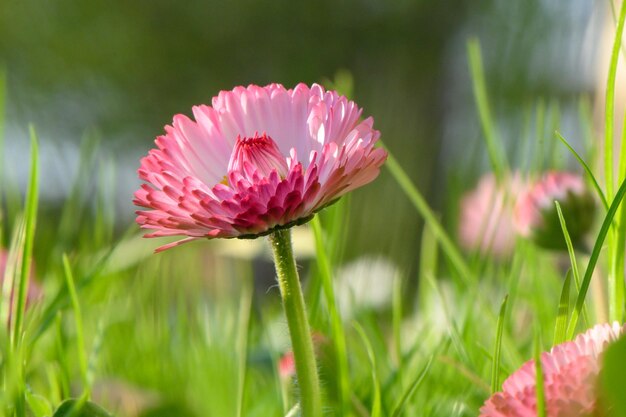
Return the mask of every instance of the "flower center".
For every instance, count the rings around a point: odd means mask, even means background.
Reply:
[[[281,178],[285,178],[288,173],[288,168],[286,160],[271,137],[264,133],[261,135],[256,134],[250,138],[238,136],[228,166],[228,173],[236,172],[240,173],[249,180],[253,180],[255,175],[262,177],[268,177],[273,170],[276,170]]]

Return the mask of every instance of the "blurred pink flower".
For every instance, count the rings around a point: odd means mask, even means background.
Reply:
[[[522,188],[522,182],[518,174],[504,178],[502,184],[498,184],[494,175],[490,173],[483,176],[475,189],[465,194],[461,201],[459,225],[459,237],[461,245],[468,250],[476,250],[483,254],[490,254],[500,258],[506,258],[514,249],[516,235],[512,218],[516,195]]]
[[[293,351],[288,351],[283,354],[279,360],[278,367],[278,371],[280,378],[284,380],[289,379],[294,376],[295,376],[296,372],[295,365],[295,360],[294,356]]]
[[[555,346],[550,352],[544,352],[541,356],[547,417],[588,417],[605,415],[598,400],[597,386],[601,363],[601,355],[608,344],[621,336],[626,328],[616,322],[611,325],[607,324],[597,325],[572,341]],[[495,393],[489,398],[481,409],[480,417],[533,417],[537,416],[536,407],[535,364],[532,360],[527,362],[504,382],[502,392]]]
[[[514,219],[517,231],[522,236],[534,239],[541,246],[553,249],[566,249],[565,242],[554,201],[559,201],[570,237],[575,244],[579,242],[592,226],[595,203],[581,176],[566,172],[548,172],[535,182],[530,185],[520,196],[515,206]]]
[[[353,102],[316,84],[310,87],[300,83],[293,89],[285,89],[282,85],[274,84],[264,87],[252,85],[221,92],[212,101],[212,107],[202,105],[193,107],[194,121],[183,115],[174,116],[173,125],[165,127],[166,134],[156,139],[157,147],[141,160],[138,176],[146,182],[135,194],[134,204],[151,210],[138,211],[137,221],[143,228],[155,230],[145,237],[182,236],[186,238],[157,249],[163,250],[187,241],[203,238],[252,238],[308,221],[314,214],[346,193],[374,180],[386,158],[386,151],[373,147],[381,134],[373,128],[373,118],[360,119],[361,109]]]

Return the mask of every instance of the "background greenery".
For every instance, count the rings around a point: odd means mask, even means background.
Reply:
[[[428,201],[454,241],[459,193],[473,186],[479,174],[489,169],[467,61],[466,40],[475,34],[481,41],[489,96],[499,142],[512,167],[534,172],[547,167],[579,167],[551,134],[557,128],[592,162],[594,155],[590,111],[596,84],[595,49],[580,46],[597,42],[607,5],[583,1],[422,1],[212,2],[29,0],[4,0],[0,17],[0,60],[7,76],[2,175],[2,247],[20,246],[19,227],[29,170],[29,123],[36,125],[40,154],[40,197],[34,246],[35,275],[44,288],[44,299],[29,309],[25,320],[27,340],[17,351],[28,357],[26,372],[6,382],[1,403],[9,414],[17,392],[42,401],[42,417],[67,398],[85,395],[121,416],[284,416],[294,403],[294,388],[277,374],[277,359],[290,347],[265,242],[199,242],[158,255],[150,254],[162,242],[142,240],[133,221],[132,193],[138,185],[135,172],[139,160],[175,113],[190,113],[191,105],[208,102],[218,91],[242,84],[320,82],[352,96],[374,120],[386,145]],[[423,229],[423,217],[387,170],[376,181],[322,214],[322,251],[307,228],[300,230],[298,251],[313,326],[320,335],[318,354],[330,413],[362,416],[389,415],[475,416],[495,379],[497,383],[532,356],[533,327],[540,327],[545,349],[551,345],[567,259],[521,242],[510,264],[462,254],[470,274],[463,275],[434,236],[432,226]],[[321,290],[322,254],[328,256],[334,278],[361,279],[366,275],[349,262],[360,259],[371,273],[372,292],[386,294],[385,302],[368,304],[369,296],[359,296],[357,306],[341,306],[348,343],[350,396],[341,399],[330,314]],[[505,294],[509,294],[502,339],[495,342],[499,308]],[[3,351],[5,377],[14,371],[11,348]],[[493,343],[503,346],[501,363],[492,371]],[[68,283],[75,281],[79,301],[72,304]]]

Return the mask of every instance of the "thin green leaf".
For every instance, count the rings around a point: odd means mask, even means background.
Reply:
[[[561,293],[555,326],[553,346],[566,341],[566,336],[570,303],[570,290],[572,278],[571,269],[566,276]]]
[[[470,284],[475,281],[470,269],[467,265],[463,257],[438,220],[424,198],[411,181],[408,176],[387,148],[385,148],[388,153],[388,157],[385,166],[390,172],[414,206],[424,219],[426,223],[441,246],[444,252],[460,276],[466,284]]]
[[[434,356],[431,356],[421,372],[420,372],[416,378],[402,396],[400,401],[392,413],[392,417],[398,417],[400,416],[409,400],[423,382],[431,367],[432,363],[434,359]]]
[[[89,398],[91,388],[89,383],[88,372],[88,362],[85,347],[82,315],[79,301],[75,286],[74,280],[68,257],[64,254],[62,258],[66,283],[72,305],[74,311],[74,315],[76,331],[77,347],[80,370],[84,386],[83,397]]]
[[[604,220],[593,248],[577,299],[568,327],[567,337],[570,341],[573,338],[584,303],[594,269],[601,251],[603,243],[610,228],[616,212],[622,201],[626,192],[626,180],[621,185],[610,207]]]
[[[1,284],[0,311],[0,321],[3,323],[10,323],[9,318],[16,313],[10,310],[15,308],[15,303],[10,303],[11,295],[15,293],[16,285],[19,285],[16,279],[18,275],[15,273],[18,271],[20,263],[20,255],[24,246],[25,234],[25,222],[23,216],[18,216],[15,222],[8,253],[5,263],[5,268],[3,272],[3,279]]]
[[[326,252],[324,238],[321,223],[317,216],[311,222],[312,228],[314,233],[316,249],[317,261],[322,282],[322,286],[329,312],[331,324],[333,345],[338,365],[336,368],[336,375],[339,385],[339,399],[341,406],[342,414],[347,414],[349,409],[350,387],[349,372],[347,355],[346,340],[341,317],[338,309],[336,303],[332,278],[332,268]]]
[[[382,408],[381,399],[381,393],[377,370],[376,357],[370,341],[361,325],[357,322],[353,322],[353,327],[357,330],[363,342],[369,358],[371,368],[373,388],[373,396],[371,412],[371,417],[380,417]]]
[[[457,327],[452,318],[452,316],[448,308],[448,304],[443,295],[435,278],[430,275],[426,275],[427,282],[428,282],[434,290],[441,303],[448,328],[449,335],[453,345],[457,352],[460,356],[464,364],[471,364],[470,358],[465,345]]]
[[[491,164],[498,179],[501,180],[504,174],[508,169],[508,165],[505,154],[500,147],[500,142],[496,136],[487,95],[480,43],[477,38],[471,38],[467,43],[467,49],[468,59],[473,85],[474,96],[480,119]]]
[[[402,358],[402,319],[403,311],[402,280],[399,276],[395,276],[393,282],[392,305],[392,326],[393,330],[394,352],[396,357],[397,369],[399,374],[399,379],[402,380],[402,373],[403,367]]]
[[[38,188],[39,184],[38,161],[38,143],[35,129],[31,124],[30,129],[31,148],[30,169],[30,177],[26,195],[25,214],[25,232],[24,245],[22,249],[21,267],[17,297],[15,320],[12,337],[12,344],[16,348],[22,338],[23,326],[27,293],[32,261],[32,256],[36,223],[38,204]]]
[[[605,143],[605,156],[604,161],[606,185],[606,193],[609,198],[613,196],[613,182],[614,178],[613,161],[613,150],[614,112],[614,102],[616,78],[617,67],[625,20],[626,18],[626,2],[622,2],[612,50],[607,81],[605,105]]]
[[[499,379],[500,373],[500,364],[502,341],[502,337],[504,325],[504,321],[508,299],[508,295],[506,295],[503,300],[500,309],[497,322],[497,328],[496,337],[494,345],[494,350],[491,377],[491,392],[493,393],[500,390],[500,383]]]
[[[52,408],[48,400],[44,397],[33,393],[28,389],[26,391],[26,401],[29,408],[35,417],[46,417],[52,415]]]
[[[555,134],[560,141],[566,146],[582,166],[592,182],[594,188],[604,207],[608,211],[609,206],[606,197],[592,171],[585,161],[561,134],[557,131],[555,131]]]
[[[571,267],[577,292],[579,292],[581,287],[581,283],[579,271],[575,253],[573,245],[567,227],[562,211],[561,207],[558,201],[554,201],[561,228],[563,233],[567,248],[570,260]],[[590,323],[589,317],[586,305],[584,303],[582,309],[582,314],[584,323]]]
[[[288,412],[285,416],[286,417],[296,417],[300,415],[300,404],[298,403],[296,403]]]
[[[243,416],[245,391],[248,350],[248,337],[252,307],[253,289],[252,272],[248,266],[245,276],[242,280],[243,281],[240,299],[239,318],[238,317],[239,328],[237,344],[237,348],[239,359],[238,369],[239,371],[238,377],[237,412],[237,417]]]
[[[545,127],[545,103],[543,99],[544,98],[540,98],[537,103],[535,119],[535,135],[536,141],[538,148],[535,152],[534,159],[534,171],[541,172],[543,169],[544,164],[546,155],[544,131]]]

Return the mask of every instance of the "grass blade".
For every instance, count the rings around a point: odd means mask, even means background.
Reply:
[[[430,230],[441,246],[444,252],[465,283],[468,284],[474,281],[473,276],[463,257],[438,220],[424,198],[414,185],[406,173],[387,148],[388,157],[385,165],[419,213],[421,214]]]
[[[491,380],[491,392],[493,393],[499,391],[500,387],[499,374],[500,376],[500,362],[502,342],[502,336],[504,325],[504,321],[508,299],[508,294],[504,298],[500,308],[500,310],[497,322],[497,328],[492,365]]]
[[[626,180],[621,185],[610,207],[604,220],[593,248],[577,299],[568,327],[567,336],[568,340],[572,339],[576,330],[577,323],[582,310],[593,272],[602,248],[603,243],[610,228],[616,212],[622,201],[626,192]]]
[[[392,413],[392,417],[399,417],[408,401],[423,381],[428,373],[434,359],[432,355],[426,364],[423,369],[402,396],[400,401]]]
[[[402,326],[403,304],[403,285],[401,277],[397,275],[394,278],[393,282],[392,305],[392,323],[393,337],[394,353],[396,358],[397,370],[399,374],[399,379],[402,380],[403,361],[402,348]]]
[[[576,258],[575,253],[573,246],[562,211],[561,207],[558,201],[554,201],[555,205],[560,224],[565,240],[571,265],[571,268],[575,283],[577,292],[579,292],[581,287],[580,275],[579,272]],[[582,309],[582,313],[583,319],[585,323],[590,323],[589,317],[586,305],[583,304]]]
[[[88,363],[86,354],[83,329],[84,329],[81,309],[69,260],[66,254],[63,254],[63,259],[62,257],[65,278],[68,291],[73,309],[76,329],[76,333],[78,357],[82,379],[84,385],[82,398],[89,399],[91,389],[88,376]]]
[[[606,193],[609,198],[613,196],[613,182],[614,178],[613,165],[613,146],[614,114],[614,102],[617,66],[619,58],[620,47],[621,43],[626,15],[626,2],[622,2],[612,50],[607,81],[605,107],[605,154],[604,163],[605,171]]]
[[[242,287],[241,291],[238,322],[239,326],[238,332],[237,349],[239,358],[239,367],[237,394],[237,409],[236,416],[239,417],[243,416],[244,403],[248,352],[248,337],[252,307],[253,291],[253,278],[251,268],[246,264],[246,273],[242,280]]]
[[[473,90],[481,124],[491,164],[498,180],[501,180],[508,167],[505,154],[499,146],[500,142],[496,136],[494,129],[494,125],[491,114],[486,90],[484,72],[480,44],[477,38],[471,38],[467,44],[467,49],[468,59],[473,85]]]
[[[470,357],[456,324],[453,320],[453,317],[448,308],[448,304],[435,278],[428,274],[425,278],[435,292],[435,294],[440,301],[442,306],[446,323],[448,327],[448,331],[452,344],[461,358],[463,363],[467,365],[471,365]]]
[[[329,311],[334,349],[338,365],[336,371],[339,384],[339,399],[343,415],[348,413],[350,393],[350,385],[347,355],[346,340],[340,314],[337,308],[335,299],[330,262],[326,253],[321,224],[317,215],[311,222],[315,238],[317,261],[322,282],[322,286]]]
[[[286,417],[296,417],[300,415],[300,404],[298,403],[291,408],[285,416]]]
[[[372,407],[370,415],[372,417],[380,417],[382,408],[381,403],[381,393],[377,370],[376,358],[371,344],[364,330],[360,324],[354,321],[353,325],[362,339],[368,355],[372,371],[373,394]]]
[[[22,259],[17,298],[15,321],[12,337],[12,344],[16,348],[22,338],[26,299],[28,288],[28,280],[31,270],[31,265],[38,204],[38,188],[39,182],[38,165],[38,146],[36,133],[32,124],[29,128],[30,132],[31,146],[30,169],[30,177],[26,195],[25,214],[25,233],[24,244],[22,252]]]
[[[554,132],[557,137],[570,151],[582,166],[587,174],[591,180],[594,188],[596,192],[601,200],[604,207],[608,211],[609,206],[606,197],[593,173],[590,168],[580,155],[576,151],[569,143],[559,132]]]
[[[567,323],[569,313],[570,301],[570,291],[572,276],[571,271],[568,271],[562,289],[560,298],[555,326],[553,345],[557,345],[566,341]]]

